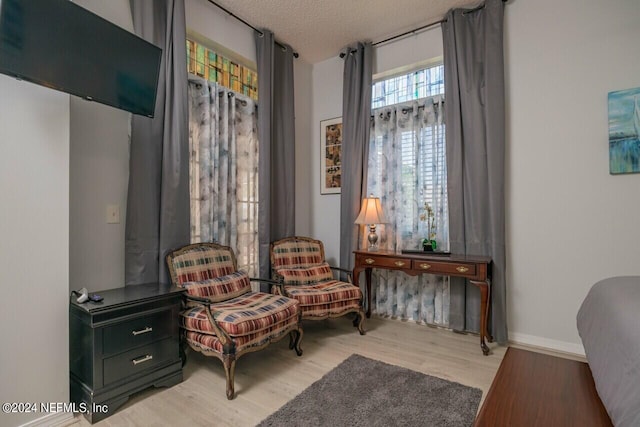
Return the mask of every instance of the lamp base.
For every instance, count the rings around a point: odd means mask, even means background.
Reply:
[[[377,241],[378,241],[378,237],[376,233],[376,225],[374,224],[370,224],[370,232],[368,236],[369,245],[368,250],[369,251],[376,251],[378,250],[378,246]]]

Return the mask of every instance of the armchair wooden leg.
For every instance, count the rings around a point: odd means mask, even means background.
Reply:
[[[289,348],[290,350],[294,349],[296,340],[298,335],[297,331],[293,331],[289,332]]]
[[[234,384],[235,366],[236,362],[235,355],[223,355],[223,362],[225,370],[226,376],[226,393],[228,400],[232,400],[235,396],[234,395]]]
[[[303,353],[303,351],[300,344],[301,344],[302,336],[303,336],[303,332],[302,328],[300,328],[295,331],[292,331],[291,334],[295,334],[295,340],[292,339],[292,344],[290,344],[290,348],[295,348],[296,354],[300,357]],[[293,338],[293,335],[290,336]]]
[[[367,333],[364,329],[364,323],[365,315],[364,310],[361,309],[361,310],[356,313],[356,317],[353,322],[353,325],[357,327],[360,334],[360,335],[364,335]]]

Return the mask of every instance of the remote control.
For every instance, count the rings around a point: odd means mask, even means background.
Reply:
[[[91,295],[88,296],[88,297],[91,302],[99,302],[103,300],[103,297],[99,295],[95,294]]]

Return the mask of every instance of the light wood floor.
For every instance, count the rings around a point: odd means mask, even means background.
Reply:
[[[235,380],[236,399],[228,401],[225,394],[225,375],[220,360],[189,351],[183,382],[169,389],[148,389],[137,394],[114,414],[93,426],[153,426],[176,425],[207,426],[254,426],[305,389],[353,353],[482,389],[486,395],[507,348],[491,344],[492,354],[483,357],[477,335],[464,335],[417,324],[372,316],[366,323],[367,334],[361,337],[348,318],[304,323],[305,333],[302,342],[303,356],[297,357],[294,351],[288,349],[288,339],[284,339],[261,351],[243,356],[237,362]],[[91,425],[82,417],[75,417],[80,421],[74,425],[87,426]]]

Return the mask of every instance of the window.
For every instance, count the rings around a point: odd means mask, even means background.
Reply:
[[[418,219],[424,211],[424,204],[428,203],[434,211],[436,220],[436,238],[439,249],[448,249],[448,221],[445,140],[443,119],[444,81],[444,71],[442,63],[375,82],[372,88],[372,106],[373,118],[371,128],[368,192],[386,199],[387,207],[383,207],[388,214],[394,241],[387,244],[390,249],[414,249],[419,247],[420,241],[428,236],[425,223]]]
[[[189,73],[189,120],[191,211],[191,242],[213,241],[230,246],[235,252],[238,268],[253,276],[258,274],[258,183],[257,94],[257,72],[239,63],[241,56],[199,36],[191,35],[187,41],[187,69]],[[202,40],[206,45],[192,39]]]
[[[187,39],[187,68],[189,73],[202,77],[209,81],[215,82],[236,92],[250,97],[256,101],[258,97],[258,83],[256,71],[230,60],[209,48],[195,41]]]
[[[252,277],[258,277],[259,273],[258,214],[259,210],[258,193],[258,159],[257,134],[255,134],[250,143],[246,142],[240,147],[249,157],[238,167],[237,192],[237,199],[238,221],[237,232],[238,250],[236,254],[239,268],[246,272]],[[242,142],[247,137],[241,136],[237,138]],[[248,121],[254,117],[244,117],[243,120]],[[257,126],[256,122],[252,123]]]
[[[432,96],[444,94],[444,66],[438,65],[379,81],[374,83],[372,89],[372,109],[401,103],[412,100],[416,100]]]

